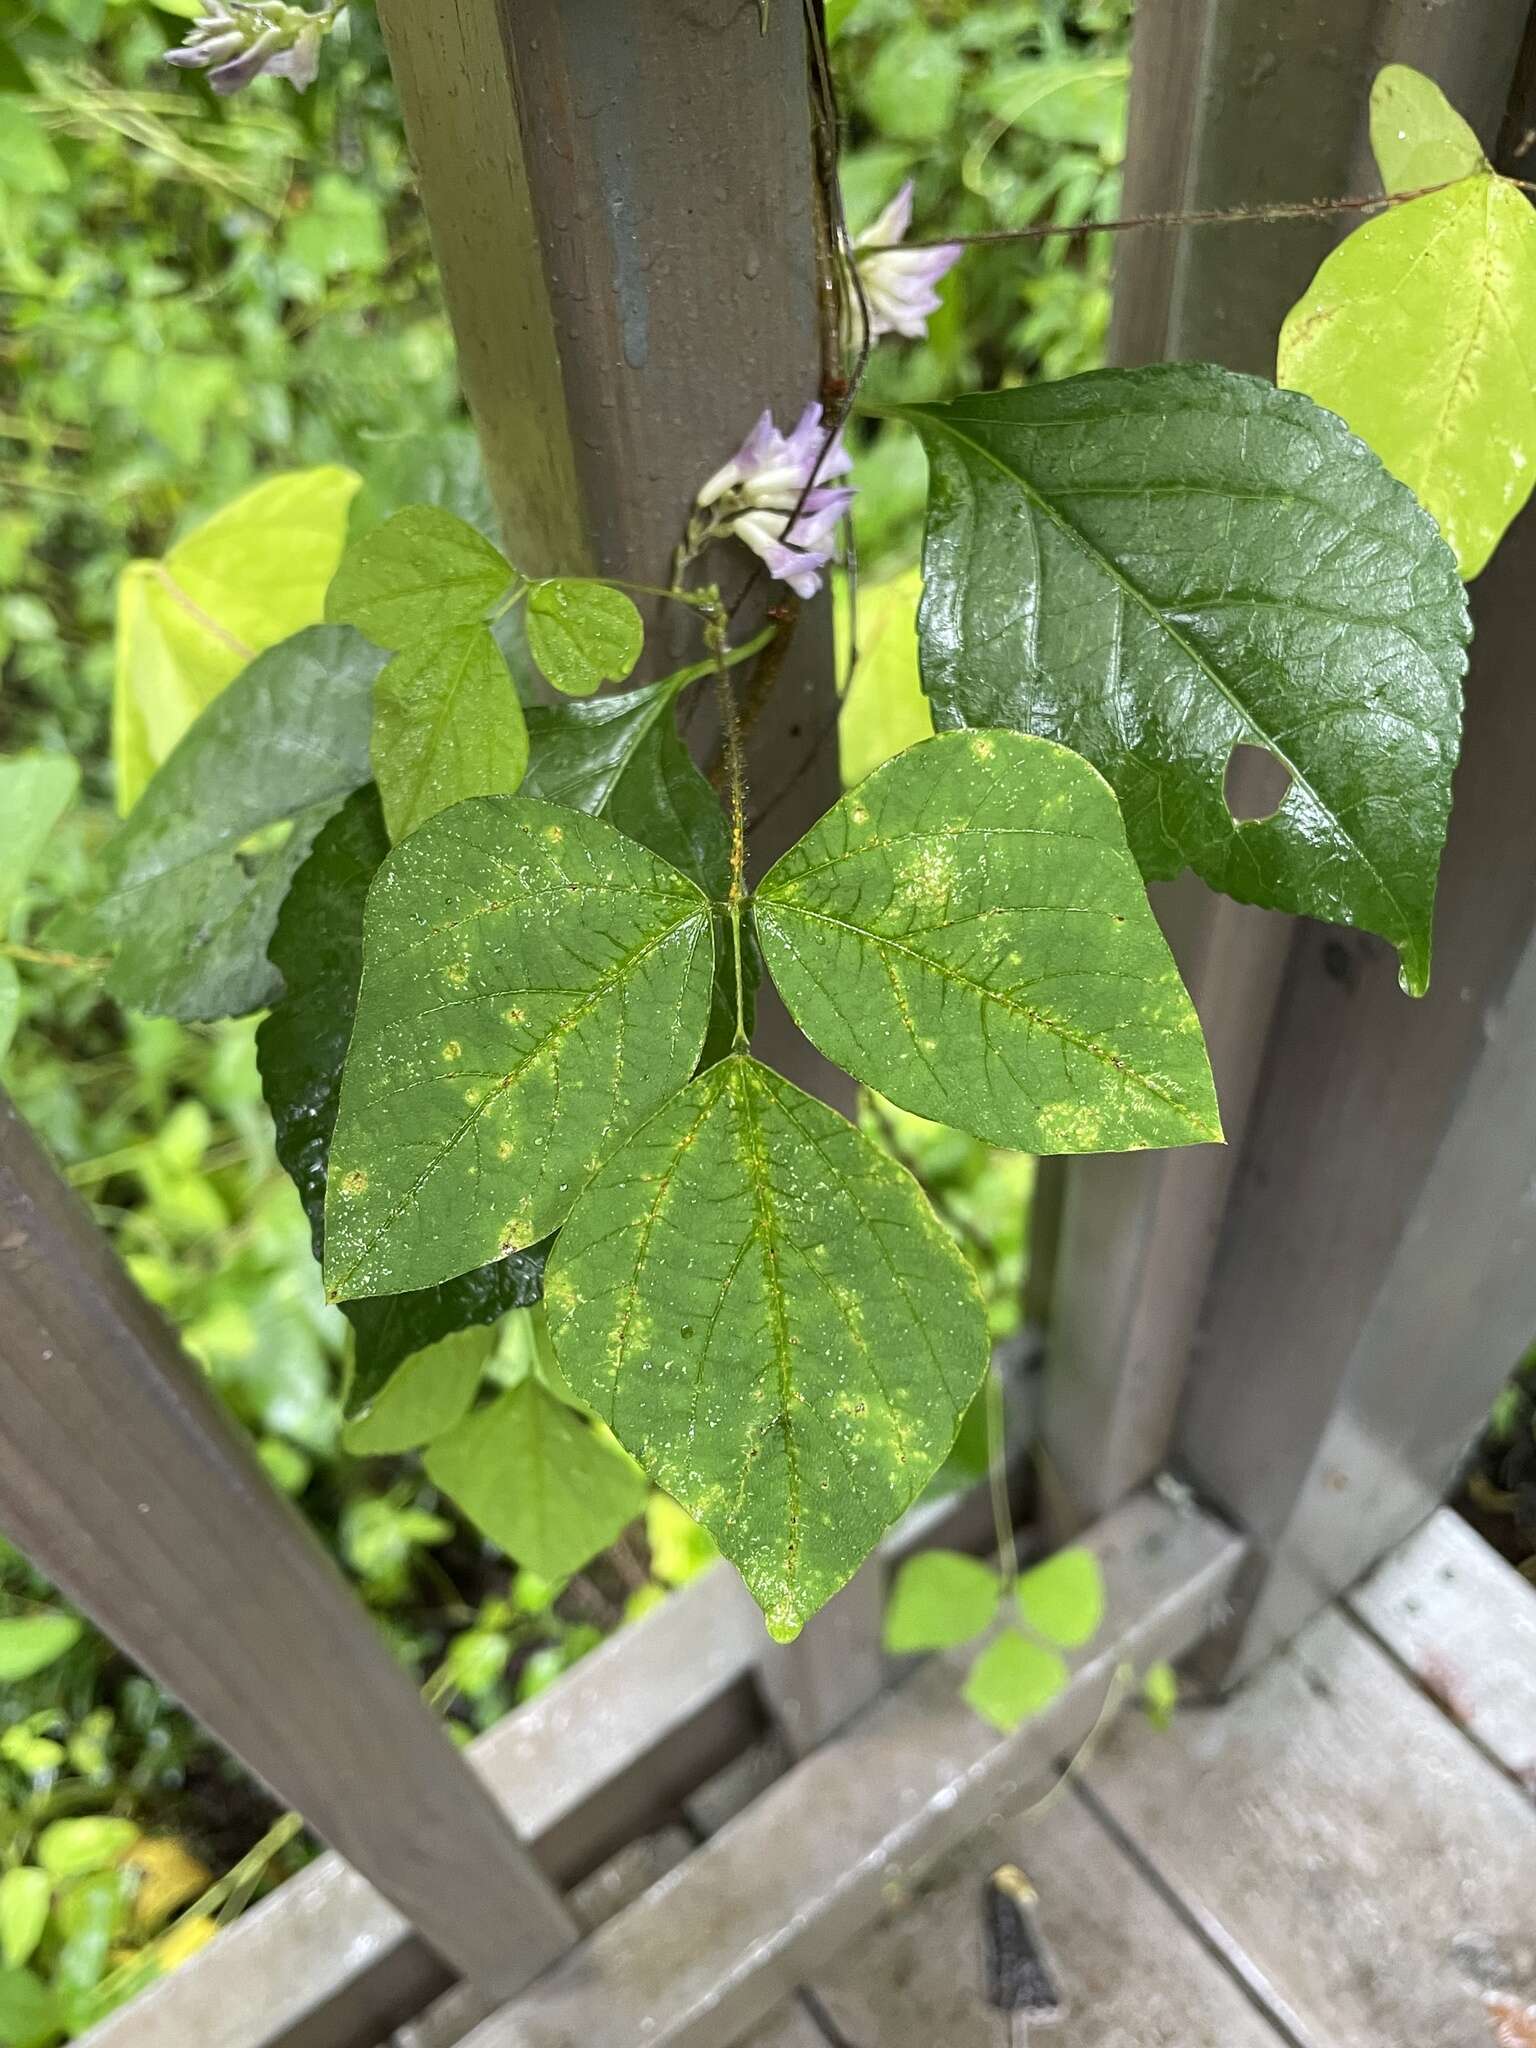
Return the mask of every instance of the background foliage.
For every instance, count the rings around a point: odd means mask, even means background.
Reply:
[[[336,463],[361,475],[353,528],[405,501],[430,498],[482,516],[486,505],[375,18],[358,0],[306,98],[270,82],[226,103],[160,61],[186,27],[180,0],[0,0],[0,752],[67,751],[81,763],[83,790],[8,912],[12,944],[35,942],[54,912],[93,893],[114,811],[108,748],[118,587],[130,562],[155,559],[246,487],[276,472]],[[248,1023],[191,1027],[122,1013],[88,973],[20,957],[20,1022],[0,1075],[243,1423],[271,1472],[334,1549],[406,1659],[467,1734],[540,1688],[607,1630],[707,1561],[708,1544],[657,1495],[639,1533],[563,1588],[518,1568],[453,1510],[413,1457],[356,1457],[342,1447],[338,1397],[345,1325],[323,1302],[300,1203],[275,1162]],[[913,176],[917,234],[1112,214],[1123,138],[1128,0],[834,0],[827,12],[848,113],[846,192],[855,229]],[[88,1628],[55,1665],[0,1687],[0,1869],[36,1866],[44,1830],[62,1817],[114,1816],[185,1853],[178,1904],[247,1851],[272,1818],[269,1804],[152,1685]],[[881,351],[868,390],[883,401],[1067,375],[1099,361],[1108,307],[1105,237],[977,253],[951,275],[928,342]],[[918,1172],[982,1276],[994,1335],[1017,1322],[1030,1166],[870,1099],[867,1126]],[[136,1916],[120,1872],[135,1853],[121,1837],[96,1843],[104,1861],[51,1883],[48,1928],[32,1961],[70,1994],[54,2019],[73,2031],[126,1987],[121,1955],[153,1946],[169,1892]],[[896,611],[910,616],[925,471],[913,434],[867,429],[858,454],[866,627],[879,619],[881,583],[897,576]],[[22,1559],[0,1549],[0,1618],[60,1605]],[[845,737],[860,768],[908,735],[863,714]],[[58,2025],[0,2015],[0,2039],[53,2039]],[[959,1477],[977,1469],[976,1430],[957,1452]],[[492,1368],[516,1381],[516,1331]]]

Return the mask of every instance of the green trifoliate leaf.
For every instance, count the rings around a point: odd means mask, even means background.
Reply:
[[[1208,366],[1178,365],[1093,375],[907,411],[929,445],[932,479],[921,626],[923,672],[939,726],[1010,727],[1055,739],[1091,759],[1118,794],[1131,848],[1147,878],[1174,875],[1186,866],[1236,899],[1360,926],[1394,942],[1413,993],[1427,986],[1433,895],[1458,745],[1467,615],[1453,560],[1426,515],[1340,422],[1298,395]],[[1224,772],[1238,742],[1269,752],[1291,777],[1279,809],[1264,819],[1235,819],[1224,798]]]
[[[17,1684],[45,1669],[65,1654],[79,1638],[83,1626],[78,1619],[70,1615],[50,1613],[0,1619],[0,1684]]]
[[[527,631],[530,654],[543,674],[556,688],[571,696],[591,696],[606,681],[623,681],[634,667],[643,646],[643,624],[635,604],[625,593],[603,583],[576,579],[555,579],[534,584],[527,597]]]
[[[996,1616],[1001,1589],[997,1571],[977,1559],[954,1552],[927,1551],[907,1561],[897,1575],[886,1607],[883,1632],[884,1649],[894,1654],[934,1651],[955,1647],[969,1641],[988,1628]]]
[[[1003,1631],[976,1657],[962,1692],[973,1711],[1007,1734],[1050,1704],[1068,1685],[1071,1673],[1063,1660],[1054,1652],[1012,1631]]]
[[[411,645],[388,663],[376,682],[371,748],[373,766],[391,838],[399,841],[433,815],[471,797],[514,793],[521,782],[528,762],[528,736],[523,713],[504,660],[487,626],[477,624],[452,628]]]
[[[354,1456],[394,1455],[431,1443],[453,1429],[470,1410],[486,1365],[496,1347],[496,1333],[489,1327],[470,1327],[449,1335],[408,1358],[342,1431],[342,1446]]]
[[[1069,1648],[1079,1647],[1091,1641],[1103,1621],[1105,1594],[1101,1565],[1093,1552],[1085,1548],[1074,1547],[1062,1550],[1022,1575],[1017,1585],[1017,1601],[1023,1617],[1035,1631],[1057,1645]]]
[[[369,784],[355,793],[320,833],[284,900],[268,952],[285,991],[256,1033],[264,1095],[274,1120],[278,1157],[294,1182],[309,1218],[317,1259],[323,1247],[323,1211],[328,1155],[362,970],[364,909],[369,886],[390,849],[376,790]],[[455,1332],[494,1322],[506,1311],[538,1300],[542,1283],[543,1249],[509,1255],[434,1288],[343,1304],[355,1336],[355,1354],[347,1404],[354,1411],[372,1401],[401,1362]]]
[[[646,1484],[633,1463],[537,1381],[529,1377],[488,1406],[469,1416],[428,1450],[425,1462],[428,1475],[514,1560],[549,1580],[563,1580],[612,1543],[645,1506]]]
[[[756,926],[767,964],[797,1024],[825,1055],[904,1108],[1030,1153],[1080,1153],[1219,1140],[1220,1120],[1199,1023],[1152,913],[1109,786],[1085,761],[1058,745],[1009,731],[942,734],[906,750],[847,795],[771,870],[754,897]]]
[[[354,634],[335,628],[311,628],[261,655],[206,708],[167,760],[106,850],[107,892],[84,922],[70,921],[65,930],[76,951],[120,949],[107,986],[130,1007],[189,1020],[243,1014],[268,1004],[281,987],[265,951],[290,880],[336,803],[367,779],[371,689],[382,658]]]
[[[1390,64],[1378,71],[1370,96],[1370,141],[1386,192],[1404,192],[1481,173],[1490,169],[1476,134],[1430,78],[1406,65]]]
[[[1402,205],[1357,229],[1327,258],[1281,330],[1277,378],[1341,415],[1434,515],[1468,579],[1479,573],[1536,482],[1536,211],[1515,185],[1488,172]]]
[[[988,1362],[986,1320],[970,1269],[908,1175],[844,1120],[747,1056],[730,1055],[666,1103],[593,1178],[556,1244],[545,1292],[558,1359],[575,1393],[603,1417],[656,1481],[697,1518],[741,1572],[777,1638],[788,1639],[852,1574],[941,1464]]]
[[[714,971],[710,903],[689,879],[602,821],[522,798],[480,798],[437,815],[393,851],[369,894],[358,1017],[346,1063],[327,1191],[325,1265],[331,1295],[342,1298],[423,1288],[538,1240],[560,1224],[599,1161],[691,1074],[704,1036]]]
[[[343,558],[326,598],[326,617],[330,622],[353,625],[382,647],[400,650],[457,626],[479,623],[511,584],[512,570],[496,548],[472,527],[437,506],[407,507],[353,543]]]

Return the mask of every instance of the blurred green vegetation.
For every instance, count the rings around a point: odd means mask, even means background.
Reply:
[[[186,26],[187,0],[0,0],[0,753],[68,751],[84,783],[0,930],[21,981],[21,1019],[0,1076],[254,1439],[268,1470],[335,1550],[401,1654],[465,1737],[547,1683],[603,1634],[708,1560],[687,1519],[655,1499],[646,1532],[559,1588],[505,1560],[428,1484],[417,1460],[349,1458],[338,1443],[342,1320],[324,1305],[297,1196],[276,1166],[246,1022],[195,1029],[119,1013],[88,970],[26,955],[55,909],[85,898],[113,813],[109,752],[115,592],[129,559],[155,555],[262,475],[337,462],[363,475],[356,517],[429,497],[472,515],[486,503],[376,21],[367,0],[354,0],[307,97],[271,80],[226,103],[161,61]],[[1115,211],[1123,131],[1129,0],[835,0],[827,9],[846,112],[845,194],[855,229],[912,176],[918,236],[1056,220],[1086,225]],[[62,1817],[114,1816],[181,1845],[204,1874],[236,1864],[273,1820],[272,1803],[106,1642],[86,1628],[55,1664],[0,1688],[0,1871],[34,1867],[44,1830]],[[1070,374],[1099,360],[1108,308],[1106,236],[973,251],[950,276],[928,341],[881,348],[864,388],[876,400]],[[30,2048],[76,2030],[134,1980],[121,1961],[163,1937],[135,1906],[120,1844],[102,1865],[53,1884],[46,1931],[21,1971],[0,1892],[0,2039]],[[999,1334],[1017,1321],[1029,1165],[874,1103],[870,1122],[921,1176],[979,1269]],[[913,436],[860,427],[858,543],[872,586],[916,560],[925,477]],[[17,1554],[0,1547],[0,1619],[60,1611],[61,1603]],[[70,1998],[30,2032],[4,2001],[38,1970]],[[296,1843],[222,1902],[224,1913],[304,1850]],[[857,742],[879,752],[878,717]]]

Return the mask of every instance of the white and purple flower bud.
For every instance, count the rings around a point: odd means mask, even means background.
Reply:
[[[207,11],[197,18],[181,46],[166,52],[166,61],[176,68],[206,70],[212,90],[224,96],[237,92],[262,75],[286,78],[302,93],[317,76],[321,41],[341,11],[341,0],[315,13],[284,0],[207,0]]]
[[[832,558],[836,527],[853,501],[854,490],[830,486],[830,480],[846,474],[853,464],[838,432],[828,445],[820,404],[810,404],[788,437],[779,432],[769,411],[764,412],[734,457],[712,476],[700,490],[690,541],[695,550],[714,538],[735,537],[757,553],[771,575],[808,599],[820,589],[822,572]]]
[[[959,243],[903,250],[892,246],[902,241],[910,228],[913,205],[913,181],[907,180],[875,220],[854,240],[852,253],[868,314],[870,342],[890,333],[917,340],[926,336],[928,317],[940,309],[941,300],[935,286],[963,255]],[[850,314],[850,325],[857,326],[857,296]],[[850,349],[860,340],[856,331],[845,338]]]

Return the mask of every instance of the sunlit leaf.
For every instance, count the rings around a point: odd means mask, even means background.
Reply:
[[[479,532],[447,511],[433,506],[410,506],[375,527],[347,549],[326,597],[326,619],[354,626],[383,647],[401,649],[455,627],[479,623],[509,587],[512,572],[503,557]]]
[[[624,681],[635,666],[643,646],[643,626],[637,607],[625,593],[603,583],[580,579],[555,579],[534,584],[527,597],[527,629],[529,649],[542,674],[562,692],[577,697],[591,696],[605,681]]]
[[[0,760],[0,939],[4,939],[9,920],[51,831],[71,799],[80,778],[74,761],[64,754],[35,752]]]
[[[189,1020],[243,1014],[270,1002],[280,985],[265,953],[288,884],[321,826],[340,800],[367,779],[371,689],[382,658],[353,633],[324,627],[309,629],[263,654],[208,706],[159,771],[106,850],[107,890],[80,930],[67,926],[80,950],[120,948],[107,985],[130,1007]]]
[[[344,1073],[326,1203],[326,1274],[332,1294],[342,1298],[423,1288],[538,1240],[561,1223],[599,1160],[691,1074],[704,1036],[714,967],[710,903],[690,880],[603,821],[522,798],[481,798],[439,814],[393,850],[369,894],[358,1018]]]
[[[545,1290],[559,1362],[571,1384],[740,1569],[775,1635],[787,1639],[846,1581],[941,1464],[988,1360],[985,1318],[969,1268],[906,1172],[833,1112],[748,1057],[727,1057],[675,1096],[598,1172],[573,1212],[554,1250]]]
[[[1370,140],[1386,192],[1418,191],[1421,187],[1483,173],[1490,169],[1476,134],[1430,78],[1408,66],[1390,63],[1377,72],[1370,96]]]
[[[528,759],[528,737],[522,710],[504,660],[487,627],[479,624],[451,628],[397,653],[377,679],[371,746],[372,762],[391,837],[400,840],[438,812],[470,797],[513,793],[521,783]]]
[[[1013,1631],[1003,1631],[977,1656],[968,1675],[962,1694],[973,1710],[1004,1733],[1009,1733],[1050,1704],[1065,1690],[1071,1675],[1061,1656]]]
[[[36,1949],[47,1924],[54,1881],[46,1870],[30,1865],[16,1865],[0,1873],[0,1963],[6,1971],[19,1969],[26,1964]],[[0,2018],[0,2038],[4,2038],[3,2022]]]
[[[923,673],[939,726],[1010,727],[1055,739],[1089,758],[1117,791],[1132,852],[1149,879],[1186,867],[1237,899],[1364,927],[1397,945],[1411,991],[1427,987],[1434,889],[1458,747],[1467,614],[1453,559],[1422,509],[1342,424],[1300,395],[1209,366],[1165,364],[906,409],[929,448],[932,478],[921,626]],[[1228,760],[1239,742],[1269,753],[1290,779],[1281,803],[1267,818],[1234,817],[1223,793]],[[1397,356],[1384,346],[1382,385],[1397,385]]]
[[[838,727],[842,780],[849,788],[905,747],[933,734],[932,714],[919,677],[916,624],[922,585],[920,572],[914,568],[880,585],[859,585],[855,614],[841,578],[836,585],[840,629],[856,626],[856,663],[841,705]]]
[[[1206,1142],[1220,1138],[1219,1116],[1199,1023],[1152,913],[1109,786],[1080,757],[1047,741],[1002,731],[936,736],[896,757],[837,803],[767,875],[754,897],[754,919],[767,964],[797,1024],[825,1055],[902,1107],[1028,1152],[1069,1153]]]
[[[1080,1647],[1092,1640],[1103,1622],[1105,1593],[1102,1569],[1095,1554],[1084,1547],[1072,1547],[1060,1551],[1022,1575],[1015,1590],[1019,1609],[1032,1628],[1053,1643],[1066,1648]]]
[[[119,810],[126,812],[202,710],[260,653],[323,618],[326,588],[343,553],[349,507],[361,479],[347,468],[328,466],[277,475],[245,492],[178,541],[161,560],[130,561],[118,585],[112,746]]]
[[[607,1547],[645,1507],[646,1483],[633,1464],[531,1376],[440,1438],[426,1453],[427,1474],[512,1558],[550,1580],[563,1580]]]
[[[1327,258],[1282,328],[1276,377],[1342,416],[1434,515],[1468,579],[1479,573],[1536,482],[1536,212],[1518,187],[1489,173],[1408,202],[1354,230]]]
[[[357,791],[320,833],[282,905],[268,953],[285,989],[256,1034],[264,1096],[273,1116],[278,1156],[297,1188],[310,1221],[316,1256],[322,1253],[326,1168],[362,969],[364,908],[369,887],[390,848],[376,792],[371,785]],[[543,1250],[511,1254],[434,1288],[342,1304],[355,1335],[355,1359],[347,1394],[350,1409],[366,1407],[404,1360],[456,1331],[493,1322],[508,1310],[538,1300],[542,1280]]]
[[[37,1863],[55,1879],[66,1879],[105,1870],[121,1862],[139,1839],[141,1830],[135,1821],[104,1815],[54,1820],[42,1829],[34,1846]]]
[[[921,1552],[902,1566],[893,1584],[884,1616],[883,1638],[885,1650],[894,1654],[936,1651],[964,1644],[983,1632],[996,1616],[1001,1590],[997,1571],[980,1560],[957,1553],[934,1550]]]

